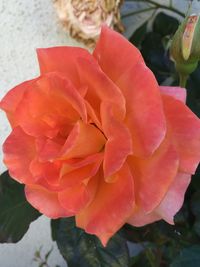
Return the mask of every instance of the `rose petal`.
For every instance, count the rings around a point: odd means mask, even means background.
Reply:
[[[100,121],[100,117],[88,101],[85,100],[85,102],[87,109],[88,114],[90,118],[88,122],[88,123],[92,123],[96,125],[100,130],[102,130],[102,126]]]
[[[150,212],[158,206],[162,200],[169,188],[175,177],[178,170],[179,165],[179,161],[177,153],[174,147],[171,143],[171,138],[169,134],[161,145],[154,153],[153,155],[147,158],[139,158],[129,157],[128,162],[134,176],[134,181],[136,189],[136,202],[138,206],[142,208],[146,212]]]
[[[125,71],[117,81],[116,83],[123,93],[125,97],[126,101],[126,110],[127,108],[126,122],[128,126],[132,135],[133,149],[133,155],[141,157],[145,157],[152,154],[158,147],[162,141],[165,135],[166,131],[166,123],[163,108],[161,96],[159,91],[159,87],[152,72],[147,67],[142,61]]]
[[[91,57],[90,53],[86,50],[78,47],[72,47],[62,46],[64,47],[59,47],[45,48],[37,49],[38,61],[39,61],[40,69],[41,74],[43,74],[51,72],[60,72],[67,75],[67,77],[71,80],[78,90],[81,87],[80,84],[79,76],[76,68],[77,58],[81,57],[90,59]]]
[[[62,189],[59,183],[59,176],[62,163],[57,161],[51,162],[40,162],[36,157],[31,163],[29,168],[34,178],[37,179],[37,184],[38,184],[49,190],[56,191],[62,190]]]
[[[105,138],[103,134],[93,125],[89,124],[85,124],[81,121],[78,121],[74,127],[62,149],[61,153],[60,158],[65,159],[74,158],[72,157],[78,158],[87,156],[101,151],[105,143]]]
[[[35,150],[34,139],[30,136],[26,135],[23,130],[19,127],[17,127],[13,129],[11,133],[6,140],[3,145],[4,158],[4,162],[7,167],[12,178],[16,180],[21,183],[31,183],[35,180],[31,174],[29,170],[29,166],[32,160],[34,159],[35,155]]]
[[[88,90],[85,98],[91,105],[97,113],[98,115],[100,110],[100,105],[102,101],[110,101],[110,102],[115,110],[115,114],[118,118],[123,119],[125,115],[126,108],[125,107],[125,100],[123,96],[123,95],[119,89],[102,71],[96,61],[89,60],[81,58],[78,61],[78,69],[81,79],[81,83],[88,86]]]
[[[112,175],[120,169],[124,163],[128,155],[132,154],[132,143],[131,136],[129,131],[124,124],[119,121],[113,116],[112,107],[110,103],[111,102],[103,102],[101,105],[101,115],[103,130],[108,140],[107,141],[105,145],[105,150],[103,167],[104,171],[104,176],[106,180]]]
[[[180,160],[180,170],[183,172],[194,174],[197,167],[199,163],[200,157],[200,121],[198,117],[185,105],[181,102],[167,95],[163,95],[163,99],[166,116],[169,127],[172,134],[172,139],[176,147]]]
[[[38,159],[43,162],[48,161],[52,161],[56,159],[59,155],[62,148],[62,145],[59,143],[58,143],[51,139],[47,138],[40,138],[36,139],[36,147],[37,151]]]
[[[58,106],[62,104],[66,105],[66,101],[67,102],[76,110],[83,120],[85,122],[87,122],[87,114],[85,105],[84,100],[76,90],[76,89],[73,85],[70,80],[63,75],[53,73],[49,73],[46,77],[48,78],[48,82],[50,83],[51,96],[52,98],[57,97],[59,97],[59,101],[56,99],[53,101],[55,106],[56,105],[58,101]],[[67,107],[68,109],[68,114],[69,112],[69,107]],[[64,102],[65,100],[65,103],[61,103]]]
[[[118,178],[115,183],[106,183],[102,178],[100,173],[98,190],[96,194],[94,199],[88,207],[82,211],[76,216],[76,220],[77,226],[83,228],[88,233],[97,235],[101,240],[104,246],[105,246],[108,240],[125,222],[130,215],[134,205],[134,191],[133,178],[131,174],[127,165],[124,165],[120,171],[115,175],[118,175]]]
[[[58,200],[58,193],[54,192],[52,192],[38,185],[26,185],[25,187],[25,191],[26,197],[29,203],[40,212],[50,218],[55,219],[62,217],[66,217],[71,216],[74,214],[70,212],[65,210],[60,204]]]
[[[105,26],[102,26],[101,34],[93,54],[96,59],[104,72],[114,81],[118,79],[120,75],[127,71],[127,68],[134,66],[138,62],[143,62],[142,56],[138,49],[129,42],[120,34],[112,30]]]
[[[70,212],[74,213],[74,215],[89,204],[93,198],[96,192],[98,183],[98,179],[96,177],[92,177],[90,181],[86,184],[82,183],[73,187],[69,187],[61,192],[58,193],[58,198],[60,203],[64,208]]]
[[[130,217],[127,221],[128,224],[138,227],[144,226],[148,224],[152,223],[156,221],[161,220],[161,216],[160,216],[154,212],[148,213],[145,212],[145,211],[138,207],[136,207],[133,211],[132,215]]]
[[[184,103],[186,103],[186,99],[187,93],[185,88],[178,87],[166,86],[160,86],[160,90],[162,94],[170,96]]]
[[[70,82],[62,76],[52,73],[38,79],[33,83],[25,93],[23,98],[18,106],[16,110],[15,117],[17,124],[21,126],[25,132],[31,135],[35,136],[39,136],[43,135],[47,136],[51,138],[57,135],[58,131],[62,131],[62,129],[66,128],[66,135],[71,125],[81,117],[85,123],[87,120],[87,114],[86,109],[83,98],[76,91]]]
[[[4,110],[5,111],[10,123],[13,128],[16,126],[15,117],[16,113],[15,112],[17,108],[24,96],[24,94],[32,85],[34,83],[38,80],[36,79],[35,79],[28,81],[24,82],[19,85],[15,87],[7,93],[1,101],[0,104],[0,108]]]
[[[84,184],[80,184],[73,187],[69,187],[65,190],[59,193],[58,192],[58,197],[59,201],[63,208],[74,214],[74,215],[84,207],[85,207],[89,200],[89,198]]]
[[[103,155],[102,153],[98,153],[87,157],[84,159],[80,159],[73,162],[64,163],[61,170],[59,184],[64,188],[73,186],[77,185],[94,176],[97,172],[103,159]]]
[[[175,215],[179,210],[183,204],[184,198],[185,193],[191,180],[191,175],[183,173],[179,173],[174,180],[169,189],[167,193],[162,201],[155,211],[160,217],[166,221],[171,224],[174,224],[173,220]]]
[[[128,223],[134,226],[143,226],[150,223],[163,219],[169,223],[174,224],[173,220],[175,215],[179,210],[183,204],[185,192],[189,184],[191,179],[191,175],[186,174],[182,173],[179,173],[175,178],[168,191],[160,204],[154,211],[150,213],[146,213],[141,209],[138,208],[134,210],[127,222]]]

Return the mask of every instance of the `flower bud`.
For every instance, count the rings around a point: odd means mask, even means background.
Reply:
[[[196,68],[200,59],[200,20],[199,15],[189,15],[191,16],[187,16],[183,22],[179,27],[173,38],[170,51],[172,59],[175,61],[177,71],[179,72],[180,78],[183,77],[187,78]]]

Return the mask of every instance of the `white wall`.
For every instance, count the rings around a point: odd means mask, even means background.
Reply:
[[[40,47],[45,47],[57,45],[77,45],[77,43],[71,39],[63,32],[62,27],[58,24],[56,15],[53,8],[51,0],[0,0],[0,99],[4,96],[7,91],[15,85],[25,80],[32,78],[38,74],[38,69],[35,52],[35,48]],[[49,219],[42,217],[37,221],[32,223],[28,232],[22,240],[16,245],[10,244],[0,245],[0,267],[29,267],[38,265],[32,262],[35,250],[37,250],[42,244],[44,251],[48,251],[53,244],[55,248],[50,261],[51,267],[55,267],[56,263],[62,267],[66,266],[55,245],[51,240],[50,235]],[[0,112],[0,148],[10,130],[3,112]],[[173,0],[180,8],[187,4],[187,0]],[[2,152],[0,152],[0,172],[4,171],[5,167],[2,162]],[[134,25],[137,26],[146,14],[135,17],[137,23]],[[199,9],[199,3],[195,5],[195,10]],[[160,0],[160,2],[166,3],[167,0]]]

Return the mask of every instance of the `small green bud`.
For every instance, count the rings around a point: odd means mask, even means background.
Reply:
[[[180,76],[180,79],[185,83],[189,75],[196,69],[198,65],[198,61],[200,60],[200,16],[198,15],[190,15],[185,18],[185,19],[179,27],[174,36],[172,42],[170,50],[171,57],[175,62],[176,68]],[[185,84],[181,84],[182,86]]]

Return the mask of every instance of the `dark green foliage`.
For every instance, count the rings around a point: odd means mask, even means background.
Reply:
[[[174,33],[178,27],[179,21],[174,18],[163,13],[159,13],[156,17],[153,23],[152,30],[146,33],[141,44],[141,52],[144,58],[147,65],[154,73],[157,79],[160,84],[164,82],[170,78],[170,85],[177,80],[176,76],[173,62],[169,59],[169,52],[170,38]]]
[[[168,35],[172,36],[176,31],[179,25],[179,23],[177,19],[162,12],[160,12],[156,17],[153,24],[153,32],[155,32],[159,34],[163,37],[167,36]]]
[[[31,222],[37,219],[41,214],[32,207],[26,200],[24,193],[24,186],[10,178],[8,172],[4,172],[0,177],[0,236],[0,243],[14,243],[19,241],[24,235],[28,229]]]
[[[79,228],[76,228],[74,218],[67,218],[65,219],[61,219],[57,221],[52,221],[53,235],[56,240],[59,249],[62,255],[67,262],[69,267],[129,267],[129,258],[127,245],[125,239],[118,233],[111,239],[106,247],[103,247],[97,237],[88,234]]]
[[[147,21],[143,23],[133,34],[130,38],[130,40],[129,38],[130,42],[132,42],[135,46],[140,47],[141,44],[144,39],[145,35],[147,31],[147,27],[148,21]]]
[[[193,72],[189,78],[187,85],[187,104],[199,118],[200,116],[200,64],[197,69]],[[200,174],[198,177],[200,178]],[[199,184],[200,186],[200,181]]]
[[[180,253],[170,265],[170,267],[196,267],[200,266],[200,245],[195,245],[197,246],[192,246],[184,249],[180,251]]]

